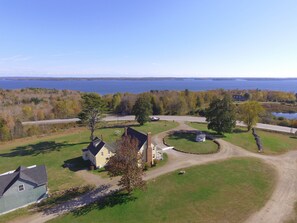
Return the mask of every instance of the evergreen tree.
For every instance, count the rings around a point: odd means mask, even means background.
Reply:
[[[151,97],[152,111],[153,115],[158,115],[162,114],[162,110],[161,103],[159,100],[158,102],[155,96],[153,96]]]
[[[232,131],[236,124],[236,118],[235,107],[229,95],[225,95],[223,99],[215,99],[210,103],[209,108],[206,109],[206,120],[208,123],[208,129],[211,129],[215,131],[220,134],[221,134],[225,132],[229,133],[232,132]]]
[[[87,93],[82,95],[82,111],[79,115],[79,117],[83,123],[86,123],[91,132],[90,139],[93,140],[94,138],[94,132],[96,128],[97,124],[102,117],[103,113],[105,110],[105,104],[101,97],[98,94],[94,93]]]

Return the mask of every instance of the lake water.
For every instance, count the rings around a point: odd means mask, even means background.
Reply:
[[[273,115],[277,117],[283,117],[287,119],[294,120],[292,119],[297,119],[297,113],[280,113],[272,112],[272,116]]]
[[[0,78],[0,88],[6,89],[35,88],[67,89],[73,90],[77,90],[85,92],[96,92],[102,94],[107,94],[119,92],[124,92],[139,93],[154,90],[183,90],[188,89],[194,91],[210,90],[222,88],[223,89],[251,89],[274,90],[297,92],[297,79],[280,79],[258,80],[252,79],[248,80],[240,79],[194,79],[190,78],[180,79],[96,79],[92,80],[88,79],[77,79],[63,80],[65,79],[58,80],[54,79],[50,80],[48,79],[40,80],[36,79],[28,80],[8,79]]]

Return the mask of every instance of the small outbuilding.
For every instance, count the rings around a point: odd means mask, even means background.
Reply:
[[[201,132],[197,132],[196,136],[196,140],[194,141],[199,142],[205,142],[206,140],[206,134],[205,134]]]

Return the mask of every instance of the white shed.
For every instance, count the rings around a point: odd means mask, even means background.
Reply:
[[[205,142],[206,138],[206,135],[204,133],[200,132],[198,132],[196,136],[196,142]]]

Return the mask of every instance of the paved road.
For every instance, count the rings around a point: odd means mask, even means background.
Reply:
[[[184,116],[157,116],[160,117],[160,120],[174,121],[181,122],[197,122],[206,123],[206,119],[204,117]],[[280,132],[289,133],[295,133],[297,130],[297,128],[292,128],[280,126],[264,124],[262,123],[258,123],[255,128]],[[34,121],[22,122],[23,125],[30,125],[49,124],[70,123],[79,121],[79,119],[78,118],[75,118],[71,119],[58,119],[50,120]],[[105,121],[131,121],[135,119],[135,116],[108,116],[103,119]],[[241,122],[237,122],[238,127],[239,126],[246,126]]]
[[[56,119],[48,120],[34,121],[30,121],[22,122],[22,125],[33,125],[50,124],[54,124],[71,123],[76,122],[80,120],[79,118],[73,118],[69,119]]]

